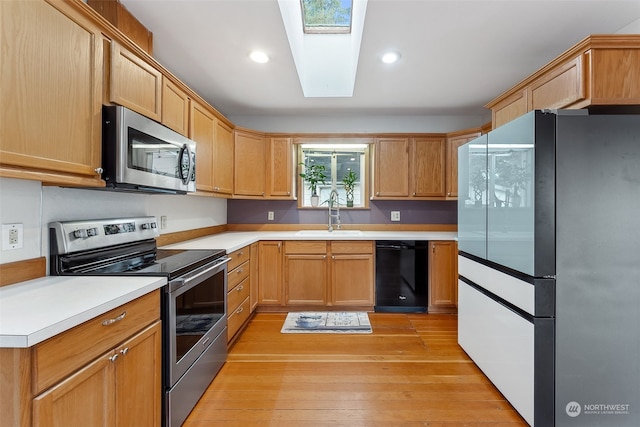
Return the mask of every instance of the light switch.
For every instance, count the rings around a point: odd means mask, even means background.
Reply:
[[[268,211],[268,219],[269,221],[273,221],[274,219],[274,212],[272,211]]]

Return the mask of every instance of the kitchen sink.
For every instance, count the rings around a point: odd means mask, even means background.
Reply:
[[[335,230],[331,231],[325,230],[301,230],[296,233],[296,235],[301,236],[328,236],[326,237],[335,236],[360,236],[363,234],[361,230]]]

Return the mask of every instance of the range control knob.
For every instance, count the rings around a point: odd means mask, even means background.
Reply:
[[[141,229],[146,230],[150,228],[150,224],[148,223],[144,223],[142,224],[141,225]]]
[[[75,238],[87,238],[87,231],[84,229],[80,229],[73,231],[73,233],[72,233]]]

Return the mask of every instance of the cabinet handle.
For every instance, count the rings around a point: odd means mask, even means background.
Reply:
[[[330,257],[334,260],[335,260],[335,256],[333,255]]]
[[[97,174],[102,174],[104,170],[102,169],[104,168],[98,167],[94,169],[94,172]]]
[[[239,254],[239,256],[242,256],[243,255],[243,251],[240,251]]]
[[[237,291],[237,292],[241,292],[244,288],[244,286],[242,285],[240,285],[236,287]]]
[[[126,346],[125,348],[120,350],[120,352],[123,356],[127,354],[129,350],[128,346],[127,348]]]
[[[103,321],[102,324],[104,326],[108,326],[112,324],[120,321],[124,319],[127,313],[128,312],[124,311],[118,316],[112,319],[108,319]]]
[[[237,270],[237,274],[239,274],[243,273],[243,269],[241,268]]]
[[[449,192],[448,191],[447,196],[451,196],[451,193]]]
[[[416,196],[416,192],[413,192],[413,196],[415,197]]]
[[[435,253],[435,244],[432,244],[432,253]]]
[[[243,308],[242,306],[240,307],[236,310],[236,314],[238,314],[242,313],[244,309]]]
[[[280,253],[281,246],[281,242],[278,242],[278,250]]]
[[[119,354],[117,353],[115,354],[110,357],[109,358],[109,362],[110,360],[113,364],[119,356]]]

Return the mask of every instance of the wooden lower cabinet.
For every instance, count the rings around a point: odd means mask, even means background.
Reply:
[[[258,305],[264,308],[268,306],[273,310],[274,306],[284,307],[315,307],[319,309],[333,306],[374,307],[374,241],[260,241],[259,246],[259,264]]]
[[[284,292],[286,305],[327,305],[328,275],[327,246],[325,241],[286,241],[285,245],[284,276]]]
[[[251,251],[249,245],[233,252],[228,255],[231,259],[228,265],[227,317],[227,341],[231,342],[234,337],[249,318],[251,313],[249,300],[251,288]]]
[[[283,271],[283,241],[260,241],[258,251],[258,273],[259,277],[258,290],[258,305],[282,305],[283,301],[282,283]]]
[[[82,425],[101,426],[147,426],[151,427],[159,425],[161,417],[161,385],[159,372],[161,368],[161,323],[158,321],[141,332],[35,398],[33,402],[33,426],[78,426]]]
[[[161,425],[162,371],[162,331],[160,317],[160,292],[154,291],[29,348],[0,348],[0,357],[3,382],[0,405],[2,416],[0,424],[30,426],[128,426],[155,427]]]
[[[457,242],[453,241],[429,241],[429,258],[428,262],[429,268],[428,311],[428,312],[435,313],[457,312]]]
[[[353,306],[374,306],[374,282],[375,276],[374,255],[374,241],[331,241],[331,305],[338,306],[348,305]]]

